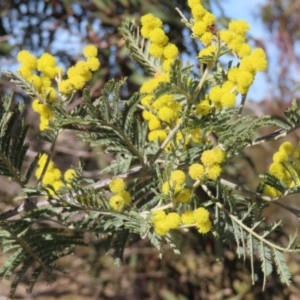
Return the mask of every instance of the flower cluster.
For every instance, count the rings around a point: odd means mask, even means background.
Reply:
[[[40,178],[43,172],[44,171],[44,175],[41,182],[45,185],[51,185],[53,189],[47,189],[50,194],[50,195],[54,195],[54,191],[56,192],[65,185],[62,179],[62,175],[61,171],[57,168],[54,167],[54,163],[50,159],[46,170],[45,171],[44,170],[45,166],[48,159],[48,155],[43,153],[38,162],[38,166],[35,172],[35,175],[37,179],[41,179]],[[65,182],[69,182],[74,178],[75,174],[75,170],[73,169],[68,169],[64,174],[64,180]]]
[[[89,45],[84,48],[83,54],[87,61],[78,61],[75,66],[71,66],[67,71],[68,78],[60,81],[58,88],[61,93],[67,95],[75,91],[82,89],[87,82],[92,78],[92,72],[97,71],[100,67],[100,62],[97,57],[98,51],[96,47],[92,45]]]
[[[182,170],[174,170],[171,174],[170,178],[168,181],[164,182],[161,189],[163,194],[166,195],[170,196],[173,200],[174,204],[181,203],[185,203],[189,201],[192,195],[192,193],[191,189],[187,188],[185,188],[186,175],[185,174]]]
[[[100,62],[97,57],[98,52],[96,47],[92,45],[87,45],[83,51],[86,61],[80,61],[74,66],[70,67],[67,71],[68,79],[62,80],[61,79],[63,72],[62,68],[58,67],[56,61],[55,57],[48,53],[43,53],[39,59],[26,50],[22,50],[17,54],[17,59],[21,64],[18,71],[24,79],[32,85],[36,92],[38,99],[35,99],[32,103],[32,109],[40,115],[40,130],[46,130],[49,126],[49,121],[53,119],[53,115],[50,104],[56,101],[57,97],[57,89],[53,87],[53,79],[55,78],[58,83],[58,91],[63,95],[67,95],[75,91],[82,89],[86,82],[90,80],[92,76],[92,72],[98,70],[100,66]]]
[[[152,212],[151,219],[154,225],[154,230],[158,235],[163,236],[167,235],[171,229],[176,229],[180,228],[180,226],[184,227],[186,226],[190,227],[192,226],[197,228],[199,233],[204,234],[208,233],[211,229],[212,225],[211,221],[209,217],[209,211],[201,206],[193,211],[189,210],[185,211],[181,216],[178,213],[174,212],[167,213],[163,210],[157,210]]]
[[[171,212],[167,214],[162,210],[157,210],[159,211],[154,211],[152,214],[152,221],[154,225],[154,231],[159,235],[163,236],[167,235],[170,230],[173,229],[178,229],[180,225],[181,221],[179,214],[175,212]]]
[[[215,16],[204,8],[201,4],[201,0],[188,0],[188,4],[191,9],[191,11],[194,21],[192,25],[193,37],[196,38],[200,39],[201,42],[205,45],[209,45],[213,39],[212,26],[214,25],[215,21]],[[215,46],[208,48],[206,48],[206,53],[202,53],[202,55],[210,55],[212,51],[213,53],[215,50]]]
[[[126,190],[126,185],[123,179],[121,178],[115,178],[113,179],[112,179],[109,185],[110,190],[114,195],[109,199],[109,203],[112,209],[118,211],[122,210],[124,206],[130,203],[131,201],[131,197],[130,193]]]
[[[273,161],[269,168],[269,173],[276,177],[286,184],[287,186],[291,188],[300,184],[300,179],[297,173],[289,160],[294,159],[293,163],[295,163],[300,169],[300,148],[295,149],[293,144],[287,141],[282,143],[278,150],[273,156]],[[282,193],[273,187],[267,185],[264,190],[264,194],[273,197],[278,197]]]
[[[142,28],[141,29],[141,35],[145,38],[150,39],[151,43],[149,47],[149,54],[156,58],[161,58],[163,63],[163,69],[168,72],[172,63],[178,54],[178,49],[174,43],[168,43],[169,39],[165,33],[163,29],[163,24],[161,20],[151,14],[147,14],[141,17]]]
[[[149,130],[148,139],[151,142],[158,139],[161,143],[165,140],[167,136],[169,131],[175,126],[178,119],[180,115],[182,109],[182,105],[175,100],[174,95],[166,94],[154,99],[154,91],[157,86],[162,82],[168,82],[169,78],[168,74],[160,74],[153,78],[145,82],[141,87],[140,92],[146,95],[141,99],[141,103],[145,108],[142,114],[144,119],[144,120],[148,121],[148,126]],[[181,140],[181,137],[178,133],[177,140]]]
[[[204,151],[201,156],[201,160],[202,164],[198,163],[196,163],[192,164],[189,168],[189,173],[190,177],[194,180],[202,180],[206,178],[213,180],[216,180],[220,175],[222,170],[221,165],[224,161],[226,157],[226,152],[220,148],[219,147],[215,147],[215,148],[208,150]]]
[[[254,79],[257,72],[264,71],[267,67],[267,61],[265,52],[260,48],[252,50],[250,45],[246,41],[246,34],[250,27],[246,21],[242,20],[231,20],[227,29],[223,29],[218,32],[214,29],[215,16],[206,10],[201,4],[201,0],[189,0],[188,2],[193,18],[189,24],[193,32],[192,37],[200,40],[206,47],[199,52],[199,58],[204,60],[207,56],[216,58],[217,54],[224,52],[228,49],[234,52],[236,56],[240,59],[240,63],[238,67],[234,67],[229,70],[227,75],[227,79],[223,84],[212,87],[205,99],[201,100],[197,108],[197,114],[203,116],[208,115],[213,107],[218,110],[232,108],[236,103],[236,93],[246,94]],[[218,42],[219,38],[223,43]]]

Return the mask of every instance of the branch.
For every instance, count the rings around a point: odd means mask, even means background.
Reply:
[[[226,209],[224,207],[220,202],[216,202],[217,207],[218,207],[229,217],[236,223],[246,231],[250,234],[252,235],[260,241],[264,243],[270,247],[274,249],[276,249],[282,252],[287,252],[292,253],[299,252],[300,250],[300,249],[290,249],[281,247],[274,244],[270,242],[255,232],[250,228],[243,223],[237,218],[233,215]]]

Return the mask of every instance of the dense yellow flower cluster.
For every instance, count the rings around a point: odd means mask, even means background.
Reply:
[[[174,43],[168,43],[169,39],[165,33],[163,29],[163,24],[161,20],[151,14],[147,14],[141,17],[142,28],[141,29],[141,34],[144,38],[148,39],[152,42],[149,47],[149,52],[153,57],[162,59],[163,69],[168,72],[172,63],[178,54],[178,49]]]
[[[148,126],[149,130],[148,139],[150,141],[154,141],[158,139],[161,143],[165,140],[169,131],[174,127],[182,109],[182,105],[178,103],[175,99],[173,95],[166,94],[161,96],[156,99],[155,100],[153,96],[155,88],[162,82],[169,82],[169,76],[166,72],[165,74],[158,74],[153,78],[145,82],[140,88],[140,92],[146,94],[141,100],[141,103],[145,108],[142,115],[143,115],[144,120],[148,121]],[[180,140],[180,136],[178,136],[178,140]]]
[[[201,160],[202,164],[198,163],[192,164],[189,168],[189,173],[190,177],[194,180],[202,180],[206,178],[210,179],[215,180],[220,176],[222,170],[221,165],[225,160],[226,159],[226,155],[225,151],[218,147],[212,148],[214,149],[204,151],[201,156]]]
[[[83,51],[86,61],[80,61],[74,66],[70,67],[67,71],[68,79],[61,80],[63,69],[57,66],[55,57],[48,53],[43,53],[39,59],[26,50],[22,50],[17,54],[17,59],[21,64],[18,70],[22,77],[33,86],[37,93],[43,101],[43,102],[36,98],[32,104],[32,109],[40,115],[40,131],[49,128],[49,120],[53,119],[53,115],[50,104],[57,100],[57,89],[53,87],[53,79],[56,78],[58,82],[58,91],[64,95],[67,95],[77,90],[82,89],[86,82],[90,80],[94,71],[98,70],[100,66],[100,62],[97,57],[98,52],[96,47],[92,45],[87,45]]]
[[[293,144],[290,142],[283,142],[279,148],[279,149],[273,156],[273,161],[269,168],[269,173],[276,177],[286,184],[287,186],[291,188],[300,184],[300,179],[296,172],[288,160],[294,158],[294,163],[300,168],[300,147],[295,149]],[[277,197],[281,195],[281,192],[270,186],[266,186],[264,190],[264,194],[273,197]]]
[[[54,163],[50,160],[48,164],[47,169],[44,173],[44,175],[42,179],[42,183],[46,185],[51,185],[54,190],[48,189],[49,194],[54,196],[54,192],[57,192],[60,188],[64,186],[64,183],[62,179],[62,175],[61,171],[57,168],[54,167]],[[43,153],[38,162],[38,166],[35,172],[36,179],[40,179],[40,178],[45,167],[46,163],[48,159],[48,155]],[[64,176],[64,180],[65,182],[69,182],[74,178],[75,174],[75,170],[73,169],[69,169],[65,172]]]
[[[206,45],[210,44],[213,39],[212,28],[215,22],[215,16],[204,8],[201,4],[200,0],[196,1],[188,1],[188,4],[191,9],[191,11],[194,21],[192,28],[194,38],[199,38],[201,42],[205,45]],[[207,48],[206,54],[203,55],[208,55],[214,52],[215,48],[210,47],[212,48]]]
[[[178,48],[173,44],[168,42],[168,38],[163,29],[163,24],[161,20],[151,14],[147,14],[141,17],[141,22],[142,26],[141,31],[141,35],[145,38],[150,39],[151,43],[149,47],[149,52],[153,57],[161,59],[162,68],[160,73],[156,74],[153,78],[151,78],[142,85],[140,89],[140,93],[147,94],[141,100],[141,104],[144,106],[143,117],[148,123],[149,132],[148,136],[148,140],[151,141],[159,140],[159,142],[163,142],[166,138],[169,132],[176,124],[182,110],[182,106],[175,99],[174,95],[163,95],[156,99],[153,97],[154,91],[161,82],[169,82],[169,74],[170,66],[178,55]],[[181,136],[177,136],[177,141],[181,140]],[[165,150],[168,151],[170,145],[168,145]]]
[[[189,201],[192,195],[192,193],[191,189],[187,188],[185,188],[186,175],[185,174],[182,170],[174,170],[171,174],[170,178],[168,181],[164,182],[161,189],[162,189],[162,193],[165,195],[170,195],[173,200],[174,204],[181,203],[185,203]]]
[[[200,40],[206,47],[199,52],[199,59],[204,58],[207,56],[216,56],[216,51],[221,52],[226,50],[226,47],[233,51],[240,60],[239,66],[233,68],[228,71],[227,80],[222,85],[213,87],[205,99],[201,101],[197,108],[198,115],[207,115],[211,110],[211,105],[218,110],[232,108],[236,103],[236,93],[246,94],[255,77],[255,73],[263,71],[267,68],[266,54],[263,50],[259,48],[252,50],[250,45],[246,41],[246,34],[250,27],[246,21],[242,20],[232,20],[229,24],[228,29],[224,29],[217,32],[213,26],[216,18],[202,6],[200,0],[187,1],[193,17],[190,24],[193,33],[192,37]],[[217,49],[218,41],[218,37],[224,43],[220,45],[220,49]]]
[[[177,229],[184,225],[195,226],[198,230],[199,233],[205,234],[209,232],[212,228],[212,224],[210,219],[208,210],[202,207],[200,207],[193,211],[189,210],[185,211],[181,216],[178,213],[174,212],[167,213],[163,210],[157,210],[152,212],[151,219],[154,225],[154,231],[161,236],[167,235],[171,229]]]
[[[123,179],[121,178],[116,178],[112,179],[109,185],[109,190],[113,193],[115,194],[109,199],[109,203],[112,209],[118,211],[122,210],[124,206],[130,203],[131,201],[131,194],[127,191],[126,190],[126,185]]]

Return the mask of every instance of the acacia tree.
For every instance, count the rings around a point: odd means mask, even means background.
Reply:
[[[0,215],[2,229],[0,235],[3,251],[12,254],[0,271],[1,277],[9,278],[14,274],[11,290],[11,296],[26,273],[30,272],[29,292],[43,271],[51,283],[56,272],[65,272],[55,261],[73,252],[74,247],[84,244],[84,234],[95,235],[108,234],[117,264],[121,262],[124,249],[130,234],[137,234],[142,238],[146,238],[163,253],[162,244],[168,243],[177,254],[176,236],[183,230],[196,229],[199,234],[214,238],[216,258],[222,257],[224,246],[235,242],[237,256],[250,258],[253,284],[257,278],[254,263],[255,256],[260,260],[264,287],[268,276],[275,267],[283,283],[289,284],[291,276],[282,253],[298,251],[295,244],[296,236],[292,236],[286,247],[280,246],[269,237],[282,223],[268,224],[260,217],[266,206],[273,204],[298,216],[299,211],[278,201],[284,197],[299,192],[299,149],[289,142],[283,143],[274,157],[268,173],[263,175],[257,188],[253,190],[226,179],[223,175],[226,168],[236,156],[256,145],[281,138],[298,128],[300,116],[295,102],[285,113],[285,117],[243,115],[247,94],[257,72],[265,71],[267,64],[266,55],[261,48],[251,49],[244,39],[249,27],[246,21],[231,21],[227,29],[219,29],[215,23],[215,17],[196,0],[188,0],[192,18],[188,20],[182,11],[177,9],[183,24],[191,30],[193,39],[205,45],[195,58],[200,61],[199,68],[179,59],[179,48],[169,41],[160,19],[151,14],[143,15],[140,28],[130,20],[124,21],[120,29],[131,57],[150,75],[139,91],[124,101],[120,93],[126,79],[107,81],[99,98],[92,98],[86,84],[100,67],[97,47],[90,45],[83,50],[84,59],[64,71],[57,65],[54,56],[46,52],[38,57],[23,49],[19,52],[17,58],[21,65],[17,72],[2,71],[32,99],[32,109],[40,115],[40,137],[51,144],[49,153],[38,153],[25,171],[23,165],[28,147],[24,142],[28,129],[23,119],[21,105],[12,104],[12,95],[4,96],[1,108],[1,174],[10,178],[19,184],[22,191],[18,198],[23,204]],[[58,137],[65,130],[75,131],[78,138],[94,146],[103,146],[114,158],[107,168],[98,171],[109,176],[105,179],[95,178],[91,184],[82,175],[82,164],[63,173],[54,164],[52,157]],[[235,55],[239,62],[236,66],[231,62],[223,69],[217,61],[229,53]],[[277,130],[264,136],[256,137],[258,129],[276,125]],[[83,100],[75,106],[71,106],[74,94],[82,90]],[[201,187],[207,197],[200,197],[196,190]]]

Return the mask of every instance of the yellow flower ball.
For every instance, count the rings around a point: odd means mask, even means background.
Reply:
[[[125,202],[124,198],[120,195],[116,195],[112,196],[109,200],[109,204],[112,209],[116,211],[118,211],[122,210],[125,204]]]
[[[197,19],[201,19],[204,15],[206,12],[205,8],[199,3],[197,4],[196,4],[192,7],[191,12],[194,18]]]
[[[206,169],[207,175],[208,178],[212,180],[216,180],[221,174],[222,170],[220,165],[216,164],[213,164],[215,165],[210,166]]]
[[[169,43],[168,45],[164,47],[163,52],[164,58],[168,60],[171,59],[169,60],[174,60],[178,54],[179,52],[177,46],[175,44]]]
[[[68,169],[64,174],[64,178],[66,182],[67,180],[67,182],[72,180],[75,176],[76,175],[76,171],[73,169]]]
[[[207,26],[211,26],[215,23],[216,17],[211,13],[207,11],[206,11],[202,19],[203,21],[206,25]]]
[[[113,178],[109,184],[109,187],[111,192],[116,194],[120,193],[124,191],[126,187],[126,185],[123,179],[121,178],[114,178],[114,180]]]
[[[286,162],[288,160],[288,156],[286,152],[282,151],[280,151],[276,152],[273,156],[273,162],[280,163]]]
[[[189,173],[190,177],[194,180],[200,180],[204,178],[205,174],[205,170],[203,165],[196,163],[194,164],[192,164],[189,168]]]
[[[199,233],[204,234],[208,233],[210,230],[211,232],[212,224],[210,220],[207,220],[206,222],[197,224],[197,228]]]
[[[158,235],[163,236],[167,235],[170,229],[169,226],[168,221],[167,223],[166,219],[165,219],[155,222],[154,226],[154,230]]]
[[[202,21],[198,21],[193,25],[192,30],[194,34],[200,37],[204,34],[207,28],[207,24],[206,24]]]
[[[98,70],[99,69],[101,64],[100,63],[99,59],[95,57],[92,57],[88,58],[88,59],[86,63],[87,63],[87,67],[90,68],[88,69],[94,72]]]
[[[209,211],[205,208],[201,207],[193,211],[193,213],[195,220],[198,223],[196,224],[203,223],[204,223],[208,221],[209,219]]]
[[[231,93],[225,93],[222,97],[220,103],[221,101],[221,105],[226,108],[230,108],[234,106],[236,103],[236,99],[235,94]]]
[[[213,38],[213,34],[210,32],[207,31],[201,36],[200,41],[206,46],[212,42]]]
[[[151,131],[148,135],[148,140],[151,141],[149,142],[154,141],[158,139],[161,144],[166,138],[167,136],[167,134],[165,130],[155,130]]]
[[[162,107],[158,112],[158,115],[159,119],[165,122],[170,123],[176,116],[176,115],[172,109],[166,106]]]
[[[221,100],[221,98],[223,94],[223,92],[220,86],[215,86],[213,87],[212,87],[209,93],[209,99],[214,103],[219,103]]]
[[[211,109],[210,104],[208,100],[202,100],[196,107],[196,113],[201,116],[205,116],[209,114]]]
[[[176,170],[172,172],[170,178],[171,182],[175,182],[180,185],[184,183],[186,179],[186,175],[185,174],[182,170]]]
[[[154,43],[151,43],[149,49],[149,54],[153,56],[154,57],[158,58],[162,56],[164,52],[164,47],[162,45]]]
[[[37,58],[32,54],[29,51],[25,50],[21,50],[17,55],[17,61],[21,63],[29,69],[33,71],[34,70],[36,69],[37,63]]]
[[[152,30],[150,34],[150,39],[152,43],[158,44],[162,46],[165,46],[168,42],[169,39],[168,38],[162,28],[156,28]]]
[[[84,57],[87,58],[95,58],[98,54],[98,49],[93,45],[88,45],[84,48],[83,53]]]
[[[237,51],[238,56],[242,58],[246,56],[250,55],[250,54],[252,50],[250,45],[246,43],[243,43]]]
[[[160,119],[154,118],[150,120],[149,119],[148,126],[148,127],[150,131],[155,130],[161,129],[162,128],[161,123],[159,120]]]
[[[229,24],[229,30],[233,31],[238,34],[243,35],[245,35],[248,30],[250,29],[250,25],[244,20],[231,20]]]
[[[188,0],[188,5],[191,9],[192,8],[197,5],[201,4],[201,0]]]
[[[288,141],[287,141],[285,142],[284,142],[280,145],[279,150],[279,152],[283,152],[287,154],[287,155],[291,155],[293,152],[294,151],[294,147],[293,143],[292,143]]]
[[[184,212],[181,216],[181,221],[182,223],[188,225],[193,224],[197,221],[195,219],[194,212],[190,210],[188,210]]]
[[[72,84],[71,80],[67,79],[68,80],[63,80],[59,83],[58,88],[58,90],[62,93],[67,95],[68,94],[72,93],[74,90],[74,86]]]
[[[186,203],[190,200],[191,196],[191,194],[192,194],[190,189],[184,189],[183,191],[178,193],[175,197],[175,202],[177,203],[181,202],[179,203]]]
[[[156,211],[152,211],[151,216],[152,222],[154,222],[154,223],[162,220],[165,219],[166,215],[165,211],[163,210],[154,210]]]
[[[167,215],[165,219],[165,221],[168,225],[169,229],[175,229],[179,228],[180,223],[181,219],[178,213],[172,212],[168,214]]]
[[[153,119],[157,119],[157,117],[153,114],[146,110],[145,109],[142,113],[142,115],[144,119],[145,120],[149,121]]]

